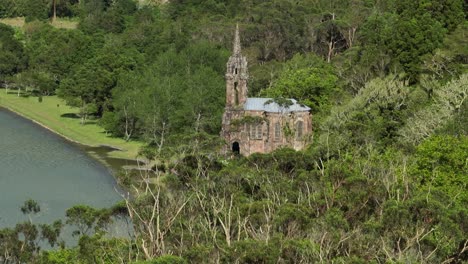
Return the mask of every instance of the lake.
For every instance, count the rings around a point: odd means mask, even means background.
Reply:
[[[34,223],[51,222],[58,219],[64,219],[66,209],[78,204],[88,205],[99,208],[108,207],[123,199],[118,192],[119,188],[110,170],[89,155],[79,145],[72,143],[29,121],[10,112],[0,108],[0,228],[13,227],[18,222],[27,221],[28,217],[21,213],[20,208],[26,199],[32,199],[38,202],[42,211],[32,219]]]

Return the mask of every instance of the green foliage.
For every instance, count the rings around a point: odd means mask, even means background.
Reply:
[[[221,65],[225,63],[219,59],[226,56],[225,51],[221,49],[217,49],[206,43],[194,43],[179,53],[172,49],[160,55],[155,63],[141,72],[123,75],[118,80],[118,85],[113,91],[113,117],[109,114],[106,118],[109,129],[116,135],[124,135],[128,139],[132,136],[142,136],[150,141],[162,143],[175,132],[194,133],[202,131],[214,134],[218,131],[223,101],[223,90],[218,88],[224,84],[220,73],[224,70]]]
[[[61,250],[48,251],[44,252],[40,263],[60,264],[77,263],[77,257],[78,259],[77,253],[75,250],[71,249],[59,249]]]
[[[10,17],[14,17],[16,14],[16,5],[15,0],[5,0],[0,2],[0,18]]]
[[[40,212],[40,208],[39,204],[35,201],[31,199],[27,199],[29,200],[26,200],[21,208],[20,208],[22,213],[25,214],[35,214],[39,212]]]
[[[20,41],[15,38],[15,34],[14,29],[6,25],[0,23],[0,81],[5,81],[6,77],[16,74],[25,68],[27,60],[25,55],[23,46]]]
[[[417,18],[409,18],[407,17],[401,18],[395,28],[396,32],[401,32],[394,38],[390,48],[398,61],[402,66],[411,81],[416,81],[420,72],[421,56],[432,52],[441,45],[445,31],[441,24],[433,19],[430,15],[426,13]]]
[[[41,224],[40,226],[41,230],[41,234],[43,238],[47,240],[49,244],[53,247],[58,244],[58,240],[62,229],[63,228],[63,224],[61,220],[57,220],[50,225],[45,224]],[[60,242],[61,245],[64,242]]]
[[[17,31],[0,23],[0,80],[4,86],[26,88],[41,96],[57,93],[71,105],[79,107],[83,125],[91,118],[106,129],[106,134],[148,143],[137,155],[148,162],[144,170],[124,172],[121,181],[135,194],[133,199],[101,211],[81,204],[67,210],[66,221],[80,237],[76,248],[40,250],[37,242],[46,240],[52,247],[64,244],[58,238],[63,223],[35,225],[31,221],[0,230],[0,253],[18,263],[118,263],[149,259],[145,263],[279,263],[441,263],[466,259],[467,210],[463,207],[468,201],[465,192],[467,179],[466,100],[466,33],[461,0],[407,0],[399,1],[349,0],[259,1],[247,0],[173,1],[157,6],[139,6],[132,0],[57,0],[57,14],[79,20],[78,29],[56,29],[42,22],[30,22]],[[233,29],[238,22],[241,30],[242,52],[247,56],[250,66],[249,93],[267,97],[286,108],[290,103],[289,97],[313,108],[314,143],[305,151],[282,148],[270,153],[227,159],[219,155],[221,115],[224,107],[225,63],[230,53]],[[0,17],[26,15],[27,21],[48,19],[51,15],[51,1],[5,1],[0,2]],[[129,239],[110,238],[104,233],[113,216],[130,217],[134,232]],[[31,216],[40,210],[31,200],[21,209]],[[265,121],[261,117],[238,120],[238,125]],[[285,134],[294,134],[292,129],[284,126]]]
[[[402,17],[411,17],[418,16],[422,14],[427,14],[437,21],[441,23],[443,27],[451,31],[463,20],[463,11],[462,9],[463,1],[457,0],[451,0],[447,1],[439,0],[423,0],[413,1],[405,0],[403,1],[397,1],[395,5],[396,12]]]
[[[463,74],[467,70],[466,58],[468,58],[468,41],[465,37],[468,31],[468,22],[460,24],[454,31],[447,35],[441,48],[438,49],[433,56],[429,56],[425,58],[424,66],[424,70],[428,71],[428,75],[441,77],[445,82],[451,79],[455,76]]]
[[[105,1],[100,0],[89,0],[83,2],[80,6],[80,14],[81,20],[79,26],[80,29],[87,33],[93,34],[102,32],[109,33],[121,33],[125,30],[126,24],[126,16],[132,15],[136,10],[136,3],[131,0]]]
[[[293,98],[306,105],[312,108],[312,112],[318,112],[324,108],[326,109],[330,103],[331,96],[337,91],[337,85],[338,79],[334,73],[333,68],[328,64],[322,62],[313,56],[304,57],[300,55],[296,55],[292,60],[288,62],[289,68],[284,71],[274,83],[272,87],[262,91],[262,95],[277,98],[281,97],[286,98]],[[318,65],[314,63],[318,61]],[[314,66],[308,66],[312,64]]]
[[[29,56],[29,72],[31,72],[31,85],[42,91],[46,91],[50,94],[54,93],[56,88],[60,85],[62,81],[70,75],[71,71],[76,65],[84,63],[89,58],[93,56],[94,44],[92,40],[79,31],[72,31],[56,29],[46,24],[28,24],[27,39],[28,39],[26,48]]]
[[[181,257],[169,255],[165,255],[152,260],[146,261],[141,261],[132,263],[135,264],[185,264],[188,262]]]
[[[245,116],[240,119],[236,119],[231,122],[233,129],[239,129],[245,125],[261,124],[261,123],[269,121],[265,118],[260,116]]]
[[[398,129],[402,127],[408,110],[408,104],[409,95],[415,91],[408,87],[405,87],[404,83],[397,80],[393,76],[389,76],[385,79],[375,79],[367,83],[365,87],[361,89],[357,95],[345,104],[332,108],[331,113],[323,123],[321,128],[324,132],[319,139],[322,145],[328,136],[332,133],[331,137],[337,136],[336,140],[341,140],[338,138],[346,137],[344,144],[353,144],[360,145],[368,143],[381,147],[387,146],[393,144],[394,140],[398,135]],[[334,142],[334,148],[342,143]]]
[[[105,229],[108,224],[112,221],[111,218],[110,211],[106,209],[99,210],[85,205],[76,205],[71,208],[67,209],[66,214],[67,219],[65,223],[75,226],[77,229],[73,231],[73,235],[87,235],[94,230],[94,233]]]
[[[56,221],[50,225],[46,224],[34,225],[30,215],[40,213],[40,207],[37,202],[28,198],[20,208],[22,213],[29,215],[29,222],[17,223],[14,228],[6,228],[0,229],[0,251],[2,254],[0,261],[6,260],[15,263],[29,262],[34,263],[39,262],[41,250],[41,246],[46,244],[40,244],[41,241],[47,241],[51,247],[54,247],[57,243],[63,226],[62,225],[61,221]]]
[[[463,127],[466,120],[464,120],[466,104],[465,100],[468,93],[468,74],[463,74],[459,79],[455,79],[442,86],[436,83],[429,83],[423,84],[427,93],[431,98],[433,102],[418,110],[412,117],[408,118],[407,123],[399,132],[402,141],[406,144],[410,143],[416,145],[426,138],[444,129],[451,129],[454,135],[458,135],[463,134]],[[457,134],[457,130],[461,132]]]
[[[260,243],[257,241],[249,240],[239,241],[240,242],[235,243],[228,253],[223,261],[231,263],[235,262],[248,263],[272,263],[276,261],[280,256],[280,252],[276,243]]]
[[[92,236],[84,235],[80,237],[78,244],[79,259],[84,263],[94,263],[98,261],[102,263],[114,263],[118,260],[121,253],[125,253],[123,247],[125,246],[125,242],[123,243],[119,240],[114,238],[112,239],[107,239],[103,238],[103,234],[97,233]],[[110,250],[111,248],[118,249],[114,251]],[[122,252],[118,252],[121,250]]]
[[[370,70],[373,74],[381,76],[388,73],[391,68],[400,67],[406,73],[405,77],[413,83],[419,81],[419,76],[422,71],[423,58],[441,46],[443,39],[447,32],[453,31],[462,21],[462,1],[419,0],[417,1],[397,1],[392,8],[395,12],[376,13],[368,17],[360,30],[362,46],[358,49],[359,53],[352,58],[357,60],[357,68],[355,64],[348,64],[350,74],[359,73],[357,82],[362,82],[361,78],[367,78],[365,70]]]
[[[36,20],[44,20],[48,19],[49,5],[49,1],[47,0],[24,0],[23,2],[23,6],[24,10],[23,10],[26,21],[27,22],[33,21]]]
[[[468,197],[465,191],[468,180],[468,169],[466,161],[468,150],[468,138],[465,136],[456,137],[450,136],[435,136],[426,140],[417,147],[415,158],[416,158],[416,163],[411,172],[418,180],[420,185],[430,189],[433,188],[442,191],[451,197],[455,201],[461,204],[468,202]]]

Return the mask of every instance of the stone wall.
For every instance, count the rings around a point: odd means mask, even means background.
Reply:
[[[232,152],[232,147],[234,142],[239,142],[240,154],[247,156],[253,153],[268,153],[280,147],[289,147],[297,150],[301,150],[311,141],[312,129],[311,113],[307,112],[299,112],[280,114],[282,113],[270,113],[259,111],[227,110],[223,117],[223,128],[222,135],[226,142],[225,153]],[[302,127],[302,132],[297,131]],[[302,125],[298,124],[302,121]]]

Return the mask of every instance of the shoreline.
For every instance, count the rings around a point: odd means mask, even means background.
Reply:
[[[0,106],[22,117],[31,121],[69,141],[85,147],[93,148],[97,148],[101,147],[107,149],[106,153],[109,158],[132,160],[137,160],[138,154],[140,149],[144,144],[143,142],[134,140],[128,141],[108,134],[103,127],[99,126],[99,119],[90,120],[83,126],[78,120],[78,109],[70,106],[62,99],[55,96],[48,96],[44,97],[43,101],[39,102],[36,97],[19,97],[15,94],[11,93],[5,93],[5,89],[0,89]]]
[[[131,168],[137,164],[146,163],[145,161],[137,158],[135,154],[139,147],[139,142],[130,143],[125,147],[126,142],[117,138],[112,138],[102,135],[98,125],[94,124],[85,127],[80,125],[76,127],[69,122],[75,122],[75,120],[68,120],[60,116],[65,112],[71,112],[75,110],[67,106],[60,107],[60,110],[50,109],[50,103],[55,104],[59,99],[50,97],[49,109],[45,104],[40,103],[36,104],[33,98],[23,98],[14,96],[7,94],[0,96],[0,109],[9,112],[34,124],[56,135],[66,141],[77,146],[89,156],[107,168],[111,173],[115,177],[120,170],[126,168]],[[51,125],[48,125],[46,121],[50,121]],[[68,136],[66,132],[71,132]],[[53,128],[55,124],[57,129]],[[117,145],[111,144],[116,143]]]
[[[90,157],[96,161],[104,166],[111,174],[117,181],[116,174],[119,169],[123,168],[120,166],[114,166],[105,160],[107,159],[112,159],[107,155],[100,155],[99,153],[91,151],[87,148],[97,148],[102,147],[111,148],[115,151],[123,151],[120,149],[112,146],[104,145],[92,145],[84,144],[78,141],[64,135],[54,130],[40,122],[34,119],[28,117],[23,114],[13,110],[3,105],[0,105],[0,110],[6,111],[38,126],[61,138],[62,139],[67,142],[75,145],[88,155]],[[131,162],[145,162],[138,159],[120,159],[125,160]],[[120,184],[118,184],[121,188]]]
[[[0,104],[0,109],[5,109],[5,110],[10,112],[38,125],[45,129],[46,129],[54,134],[55,134],[61,137],[66,140],[71,142],[77,144],[90,147],[95,147],[95,146],[84,144],[62,134],[54,130],[40,122],[32,118],[30,118],[25,115],[6,106]]]

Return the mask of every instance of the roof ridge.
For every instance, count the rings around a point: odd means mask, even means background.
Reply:
[[[267,104],[265,103],[269,100],[273,100],[273,98],[255,97],[248,97],[244,105],[244,110],[258,111],[275,112],[290,112],[309,111],[312,109],[301,104],[295,99],[287,99],[292,101],[293,104],[288,107],[281,107],[278,103],[273,101]]]

